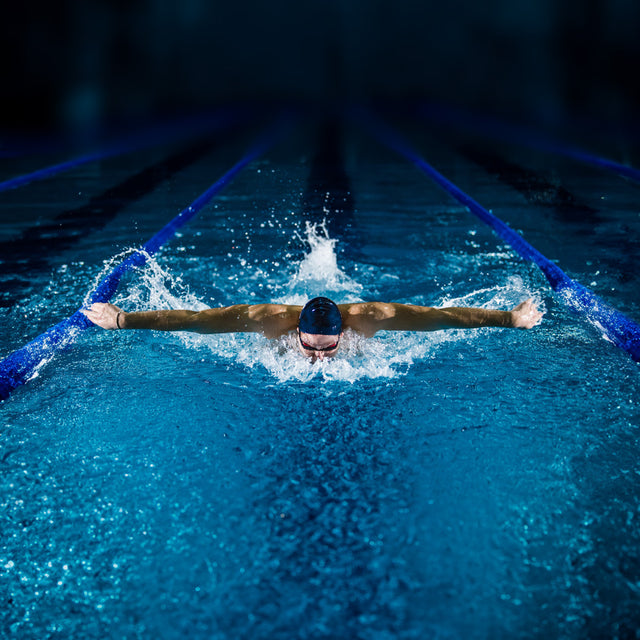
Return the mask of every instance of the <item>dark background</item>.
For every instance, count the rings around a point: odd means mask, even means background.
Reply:
[[[528,120],[553,121],[580,116],[606,122],[631,122],[640,103],[639,69],[640,3],[636,0],[489,0],[466,2],[355,0],[308,2],[301,0],[238,0],[224,3],[217,0],[107,0],[100,2],[16,3],[2,18],[2,80],[0,84],[3,131],[58,127],[81,130],[112,122],[204,109],[236,101],[265,102],[294,99],[321,105],[343,100],[381,98],[401,101],[425,98]]]

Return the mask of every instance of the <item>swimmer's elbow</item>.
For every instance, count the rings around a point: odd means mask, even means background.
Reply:
[[[229,307],[214,308],[192,313],[188,320],[188,325],[184,328],[190,331],[203,334],[218,333],[224,333],[249,331],[248,325],[249,323],[247,311],[248,305],[234,305]]]
[[[202,333],[230,333],[253,332],[262,333],[269,337],[274,337],[283,333],[281,325],[291,323],[286,321],[290,314],[287,314],[287,307],[283,305],[263,304],[252,305],[244,304],[239,304],[226,307],[206,310],[197,313],[193,319],[193,330]]]
[[[247,331],[261,332],[268,338],[276,338],[281,336],[294,329],[297,325],[297,321],[300,311],[300,307],[290,305],[267,303],[252,305],[247,308]]]

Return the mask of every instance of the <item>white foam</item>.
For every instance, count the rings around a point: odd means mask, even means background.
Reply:
[[[198,336],[180,335],[179,339],[188,347],[206,350],[216,357],[231,360],[250,368],[259,367],[267,371],[279,382],[307,382],[311,380],[354,382],[364,378],[384,378],[389,379],[404,375],[414,361],[427,359],[443,341],[434,334],[381,335],[373,339],[367,339],[348,330],[343,337],[340,350],[335,357],[312,363],[310,359],[301,354],[297,348],[294,335],[286,336],[276,340],[268,340],[262,336],[245,334],[234,336]]]

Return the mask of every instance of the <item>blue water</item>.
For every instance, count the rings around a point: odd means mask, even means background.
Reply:
[[[382,333],[369,341],[350,334],[337,358],[313,365],[288,347],[286,339],[271,342],[257,335],[213,336],[89,330],[1,404],[0,638],[535,638],[636,637],[640,627],[639,366],[555,298],[537,267],[523,261],[419,171],[354,130],[345,132],[343,160],[352,205],[338,215],[329,191],[311,216],[308,189],[326,184],[314,169],[315,137],[304,128],[246,170],[146,266],[128,275],[113,301],[126,309],[204,307],[243,302],[283,301],[297,304],[321,292],[339,301],[378,299],[423,304],[508,308],[532,295],[545,312],[543,324],[531,331],[489,329],[418,334]],[[515,148],[491,147],[505,160],[549,181],[546,188],[524,194],[475,161],[457,140],[416,130],[413,139],[431,163],[573,276],[630,317],[640,318],[640,276],[636,267],[640,226],[637,185],[574,163]],[[13,273],[2,273],[4,301],[0,353],[4,356],[75,310],[103,273],[196,197],[240,156],[246,141],[239,138],[215,148],[108,217],[63,243],[14,262]],[[35,226],[74,224],[74,216],[57,217],[172,151],[156,148],[82,168],[49,182],[2,194],[2,240],[22,237]],[[582,209],[550,204],[549,185],[566,188]]]

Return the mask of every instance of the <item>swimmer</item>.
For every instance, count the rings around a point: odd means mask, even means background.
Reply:
[[[126,312],[111,303],[93,303],[89,309],[81,310],[91,322],[105,329],[145,329],[165,331],[187,331],[205,334],[210,333],[259,332],[269,338],[276,338],[296,332],[296,344],[301,353],[315,361],[333,357],[338,352],[344,329],[350,329],[370,338],[378,331],[433,331],[451,329],[489,327],[532,328],[541,322],[542,314],[530,298],[508,311],[461,307],[437,308],[396,303],[370,302],[337,304],[325,297],[316,297],[303,306],[280,304],[242,304],[199,311],[185,310],[167,310]]]

